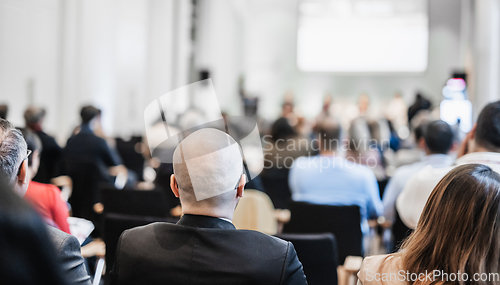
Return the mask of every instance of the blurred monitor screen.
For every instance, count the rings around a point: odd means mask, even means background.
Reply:
[[[467,133],[471,130],[472,126],[472,105],[469,100],[451,99],[446,99],[441,102],[440,107],[440,118],[444,121],[453,126],[458,123],[461,131]]]
[[[428,37],[429,39],[427,0],[300,0],[299,5],[299,18],[297,40],[297,65],[301,71],[317,72],[362,73],[423,72],[427,69],[428,53]]]

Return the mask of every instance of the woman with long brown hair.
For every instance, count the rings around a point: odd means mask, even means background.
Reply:
[[[366,257],[358,275],[360,284],[438,284],[442,283],[453,284],[500,284],[500,175],[487,166],[479,164],[466,164],[457,167],[450,171],[438,184],[434,189],[425,206],[415,231],[405,240],[399,252],[389,255]]]

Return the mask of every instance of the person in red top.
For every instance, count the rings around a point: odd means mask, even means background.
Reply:
[[[21,130],[28,147],[32,152],[28,158],[29,176],[30,182],[24,197],[42,217],[47,223],[71,235],[68,220],[69,213],[67,204],[60,196],[61,191],[55,185],[36,182],[31,180],[36,175],[39,165],[39,157],[41,150],[41,141],[35,133],[25,128]]]

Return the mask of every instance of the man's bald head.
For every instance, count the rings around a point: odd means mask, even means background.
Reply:
[[[239,183],[243,172],[243,162],[240,147],[232,137],[221,131],[209,128],[199,130],[191,134],[178,145],[173,156],[173,161],[174,173],[179,189],[179,195],[182,203],[209,203],[215,206],[224,204],[230,200],[235,200],[236,196],[235,190]]]

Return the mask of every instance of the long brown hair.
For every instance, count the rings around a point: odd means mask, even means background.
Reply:
[[[412,273],[430,273],[437,270],[450,274],[467,273],[470,280],[445,283],[466,284],[500,284],[496,278],[484,281],[470,281],[476,273],[480,274],[499,273],[500,249],[500,175],[487,166],[479,164],[467,164],[456,167],[445,176],[433,190],[424,208],[414,233],[403,243],[401,251],[396,254],[400,256],[403,268]]]

